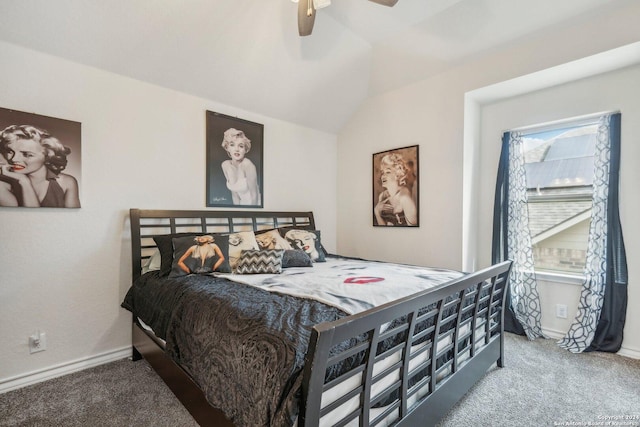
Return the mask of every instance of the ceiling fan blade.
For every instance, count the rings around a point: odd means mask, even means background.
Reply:
[[[370,0],[370,1],[386,6],[392,7],[399,1],[397,0]]]
[[[313,4],[313,0],[299,0],[298,5],[298,27],[300,36],[307,36],[311,34],[314,24],[316,12]]]

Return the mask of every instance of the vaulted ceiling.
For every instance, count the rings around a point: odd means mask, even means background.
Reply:
[[[365,0],[334,0],[329,7],[318,10],[312,36],[299,37],[297,27],[297,5],[289,0],[0,0],[0,40],[242,109],[336,134],[366,98],[427,78],[491,50],[529,38],[587,15],[597,13],[627,0],[400,0],[391,9]]]

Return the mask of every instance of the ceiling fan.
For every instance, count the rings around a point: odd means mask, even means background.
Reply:
[[[331,0],[292,0],[298,3],[298,27],[300,36],[307,36],[311,34],[314,25],[316,10],[330,5]],[[399,0],[368,0],[375,3],[390,7],[393,7]]]

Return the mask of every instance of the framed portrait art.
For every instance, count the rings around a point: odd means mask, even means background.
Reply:
[[[419,227],[419,166],[418,145],[400,148],[373,154],[373,226],[412,227]]]
[[[263,207],[263,125],[211,111],[206,111],[206,152],[207,160],[206,206],[211,207],[231,207],[248,208]]]
[[[0,107],[0,206],[7,207],[74,208],[80,208],[81,150],[81,123],[73,121],[13,110]]]

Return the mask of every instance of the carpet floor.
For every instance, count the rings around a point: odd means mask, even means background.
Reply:
[[[440,427],[513,426],[625,426],[640,427],[640,361],[606,353],[572,354],[558,347],[553,340],[539,339],[531,342],[520,336],[506,334],[505,368],[491,368],[488,374],[476,384],[440,423]],[[145,361],[133,362],[125,359],[54,379],[0,395],[0,426],[60,426],[65,427],[108,426],[177,426],[184,427],[197,426],[194,420]]]

